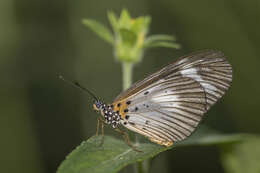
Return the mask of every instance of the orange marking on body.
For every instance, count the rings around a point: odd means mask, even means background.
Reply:
[[[118,111],[122,119],[126,119],[125,118],[127,112],[124,111],[127,110],[128,110],[128,104],[126,102],[128,101],[124,100],[122,101],[120,101],[113,103],[113,109],[116,113]]]

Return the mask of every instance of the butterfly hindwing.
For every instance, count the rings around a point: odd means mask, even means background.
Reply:
[[[133,101],[128,108],[129,112],[126,114],[129,116],[127,122],[126,127],[130,129],[134,126],[134,128],[138,129],[143,132],[152,130],[153,136],[149,135],[145,135],[151,138],[154,138],[162,142],[177,141],[184,139],[192,133],[199,122],[202,116],[206,110],[206,103],[205,94],[203,89],[199,83],[189,78],[185,78],[182,82],[175,82],[160,84],[162,83],[158,82],[158,86],[150,89],[150,93],[143,97]]]

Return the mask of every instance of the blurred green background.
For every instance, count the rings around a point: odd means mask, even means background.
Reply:
[[[260,133],[260,110],[260,89],[259,70],[260,62],[260,0],[217,0],[213,1],[201,0],[192,1],[184,0],[142,0],[76,0],[59,1],[43,0],[0,0],[0,66],[1,74],[0,101],[0,172],[40,173],[55,172],[60,163],[70,151],[95,133],[96,121],[97,114],[92,111],[91,101],[87,95],[59,80],[57,76],[61,74],[70,79],[76,79],[96,93],[109,103],[122,89],[121,66],[114,60],[111,46],[100,39],[91,31],[82,25],[81,20],[85,18],[92,18],[108,25],[107,10],[114,10],[118,15],[123,8],[127,8],[132,16],[150,15],[152,18],[150,34],[166,34],[175,35],[182,46],[180,50],[160,48],[148,50],[142,62],[134,68],[134,81],[141,79],[146,75],[173,61],[180,56],[193,51],[204,49],[217,49],[223,51],[233,66],[234,76],[232,87],[221,101],[210,110],[202,124],[226,133],[243,132]],[[220,160],[219,150],[214,147],[187,147],[162,153],[153,160],[151,172],[225,172]],[[121,172],[130,172],[132,168],[128,167]],[[107,133],[114,134],[109,128],[105,128]]]

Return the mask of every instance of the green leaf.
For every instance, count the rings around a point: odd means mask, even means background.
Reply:
[[[113,11],[108,11],[108,15],[107,13],[110,24],[112,27],[115,33],[117,32],[118,28],[118,19]]]
[[[135,33],[130,30],[122,28],[121,30],[120,28],[120,35],[122,39],[124,45],[125,44],[126,44],[130,46],[134,46],[136,44],[137,36]]]
[[[150,21],[150,17],[148,16],[142,16],[144,17],[139,17],[134,20],[133,20],[131,28],[131,30],[137,34],[144,33],[142,34],[146,35],[149,28]]]
[[[128,11],[125,9],[123,9],[121,13],[120,17],[118,21],[119,21],[118,23],[120,28],[123,28],[130,29],[131,25],[131,20],[132,20],[130,15]]]
[[[145,41],[147,44],[158,41],[176,41],[176,38],[173,36],[171,35],[160,34],[156,35],[153,35],[148,37]]]
[[[90,29],[103,39],[109,43],[113,44],[114,43],[114,39],[112,34],[109,29],[102,24],[94,20],[88,19],[83,19],[83,24],[90,28]]]
[[[227,145],[221,146],[222,151],[221,153],[223,166],[227,173],[259,173],[260,171],[260,163],[259,165],[260,157],[260,147],[259,149],[260,143],[260,138],[255,136],[248,136],[244,138],[248,139],[242,142],[235,145]]]
[[[176,43],[172,42],[176,40],[177,39],[173,36],[169,35],[160,34],[158,35],[154,35],[150,36],[145,40],[144,45],[145,48],[154,47],[161,47],[176,48],[176,49],[180,48],[180,45]]]
[[[105,136],[103,146],[98,146],[100,142],[101,138],[100,136],[96,137],[97,136],[92,137],[82,144],[69,154],[65,161],[59,166],[57,173],[89,173],[87,172],[96,173],[114,173],[127,165],[153,157],[163,151],[170,149],[174,147],[198,145],[209,145],[226,144],[239,142],[243,139],[242,135],[222,135],[213,133],[212,135],[200,133],[199,135],[194,135],[183,142],[177,143],[171,147],[166,147],[162,146],[149,142],[145,140],[146,143],[141,143],[136,147],[143,152],[136,152],[131,148],[122,140],[117,139],[109,136]]]
[[[147,44],[144,44],[144,48],[148,48],[159,47],[172,48],[179,49],[181,47],[180,44],[175,43],[171,42],[162,41],[159,41],[151,43]]]
[[[133,150],[122,140],[119,140],[109,136],[105,136],[103,146],[99,147],[101,136],[97,137],[93,137],[88,140],[84,142],[71,153],[61,165],[56,173],[89,173],[87,172],[94,173],[109,173],[116,172],[126,165],[136,162],[138,160],[140,161],[153,156],[166,149],[165,147],[158,146],[154,144],[149,143],[138,146],[138,149],[145,152],[140,153]]]

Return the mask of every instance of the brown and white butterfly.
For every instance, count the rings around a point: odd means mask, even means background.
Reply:
[[[95,99],[94,109],[100,111],[105,123],[110,124],[116,129],[121,125],[132,131],[136,132],[147,137],[152,141],[160,145],[171,146],[174,142],[182,140],[190,136],[197,126],[206,112],[223,96],[230,86],[232,79],[232,68],[222,52],[213,50],[206,50],[181,57],[180,59],[166,66],[142,80],[134,84],[127,90],[122,92],[119,96],[115,98],[112,104],[105,104],[99,100],[92,94]]]

